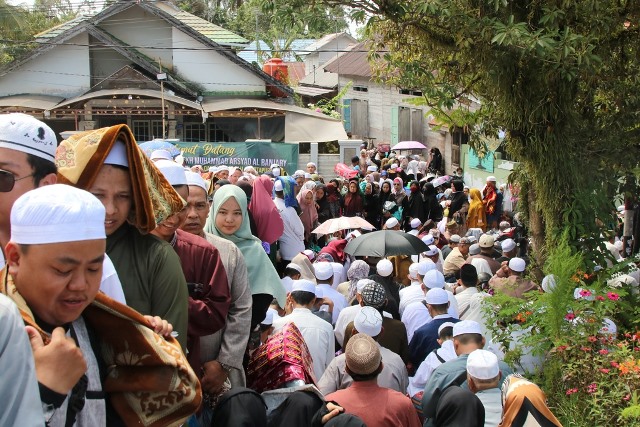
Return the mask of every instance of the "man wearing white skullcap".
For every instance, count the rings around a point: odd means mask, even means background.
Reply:
[[[215,175],[218,179],[219,180],[227,180],[229,176],[229,167],[225,165],[219,165],[217,169],[217,171]]]
[[[419,269],[419,263],[412,263],[409,267],[408,279],[410,280],[410,285],[399,290],[399,312],[401,316],[409,303],[420,301],[424,298],[424,293],[421,289],[421,280],[418,273]]]
[[[366,285],[376,283],[370,279],[359,279],[356,284],[356,293],[355,297],[357,304],[345,307],[340,313],[335,323],[334,332],[337,342],[341,344],[345,342],[345,331],[350,322],[354,321],[355,318],[359,312],[362,305],[362,291]]]
[[[346,299],[342,294],[332,287],[334,270],[331,262],[315,262],[313,265],[318,287],[322,289],[323,297],[333,301],[332,324],[336,323],[341,311],[349,304]]]
[[[307,172],[310,174],[315,174],[317,169],[316,163],[310,162],[306,165]]]
[[[388,259],[382,259],[376,263],[376,273],[370,274],[369,278],[382,285],[385,289],[387,300],[387,304],[385,309],[395,320],[400,320],[399,307],[399,286],[396,282],[393,274],[394,270],[394,264]]]
[[[38,380],[49,387],[41,387],[41,398],[47,423],[51,425],[64,425],[70,412],[68,392],[73,388],[72,395],[85,400],[84,394],[77,395],[75,384],[85,377],[84,393],[90,392],[101,396],[86,401],[84,407],[77,408],[73,419],[80,425],[106,426],[105,395],[102,391],[102,382],[98,362],[102,355],[89,338],[89,333],[82,314],[98,295],[106,244],[106,237],[104,225],[105,209],[101,202],[88,192],[65,185],[49,185],[26,193],[16,201],[11,213],[11,239],[7,246],[7,268],[3,272],[4,290],[21,309],[26,323],[37,324],[41,331],[31,326],[27,327],[37,367],[43,367],[44,372],[38,371]],[[147,318],[155,323],[156,331],[168,335],[172,329],[168,323],[158,318]],[[64,363],[57,362],[55,372],[46,372],[47,367],[56,362],[50,359],[65,355]],[[69,329],[74,339],[65,338],[65,329]],[[52,340],[45,347],[43,341],[45,335]],[[55,348],[55,353],[46,350]]]
[[[497,292],[500,292],[513,297],[522,298],[526,292],[538,290],[538,285],[530,280],[524,278],[523,275],[526,268],[526,262],[521,258],[515,257],[507,262],[505,261],[503,265],[491,279],[488,284]]]
[[[498,358],[494,353],[486,350],[478,349],[470,353],[467,360],[467,377],[468,387],[471,392],[475,393],[482,403],[485,410],[485,426],[498,426],[502,418],[502,400],[501,391],[499,387],[501,376]]]
[[[378,343],[382,358],[383,364],[383,368],[378,377],[378,385],[401,392],[405,392],[408,382],[408,378],[406,368],[404,363],[400,356],[388,349],[382,346]],[[318,383],[318,387],[325,396],[338,390],[347,388],[353,381],[350,375],[345,371],[346,365],[345,354],[343,353],[335,358],[329,365]],[[358,312],[354,320],[354,328],[353,333],[363,333],[378,341],[378,336],[383,333],[383,318],[379,311],[372,307],[366,306],[364,307],[359,307]]]
[[[386,220],[386,221],[384,225],[384,229],[387,230],[400,230],[400,226],[399,221],[393,216]]]
[[[325,370],[335,355],[335,341],[331,324],[311,313],[316,299],[316,286],[309,280],[301,279],[293,282],[291,291],[288,295],[285,310],[289,314],[273,321],[274,333],[276,333],[288,323],[294,323],[300,331],[312,357],[314,373],[317,380],[321,378]]]
[[[443,391],[448,387],[452,385],[461,385],[466,384],[467,368],[467,362],[469,354],[478,349],[482,349],[485,344],[485,339],[482,334],[482,329],[481,325],[474,321],[466,320],[454,324],[453,331],[454,348],[458,357],[447,362],[441,365],[434,370],[425,387],[422,402],[422,407],[425,417],[432,420],[428,421],[424,425],[434,425],[431,423],[435,415],[438,402]],[[511,368],[503,361],[499,361],[499,368],[502,374],[502,380],[513,372]]]
[[[411,229],[408,233],[413,235],[417,237],[419,233],[419,229],[422,224],[421,220],[418,218],[413,218],[410,223]]]
[[[189,292],[188,347],[188,358],[195,372],[201,372],[203,368],[201,358],[200,337],[212,334],[222,329],[225,325],[230,303],[230,293],[226,272],[222,263],[218,250],[203,238],[179,229],[186,219],[187,209],[169,217],[157,225],[152,234],[170,244],[178,255],[187,284]],[[183,167],[172,161],[166,160],[159,160],[155,163],[157,168],[183,199],[187,201],[189,194],[189,188],[186,173]]]
[[[509,261],[512,258],[516,256],[517,252],[517,245],[513,239],[508,238],[501,242],[501,246],[502,256],[496,259],[501,263],[505,261]]]
[[[250,322],[251,316],[252,299],[247,276],[247,270],[244,257],[235,244],[227,240],[204,231],[204,226],[206,222],[210,206],[207,196],[207,188],[204,180],[198,173],[186,172],[187,181],[189,192],[187,200],[186,219],[181,228],[184,231],[206,239],[218,252],[226,273],[231,299],[224,329],[211,335],[200,338],[202,359],[204,372],[203,385],[209,386],[213,389],[220,389],[226,379],[230,380],[232,387],[241,386],[247,386],[242,361],[250,332],[246,325]]]
[[[156,150],[152,152],[150,158],[152,161],[165,160],[173,161],[173,157],[168,150],[160,149],[162,150]]]

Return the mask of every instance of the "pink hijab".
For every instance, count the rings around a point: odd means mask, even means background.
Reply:
[[[297,197],[298,203],[301,210],[300,218],[304,226],[304,237],[307,241],[318,220],[318,216],[314,198],[310,204],[305,204],[305,198],[309,193],[314,194],[313,191],[306,188],[302,188]]]
[[[284,230],[284,225],[281,217],[272,199],[273,181],[267,176],[263,175],[256,179],[253,184],[253,193],[248,208],[250,210],[257,228],[257,237],[261,240],[271,244],[280,238]]]

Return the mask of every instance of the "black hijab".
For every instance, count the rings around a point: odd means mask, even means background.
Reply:
[[[458,386],[451,386],[442,393],[436,407],[435,424],[436,427],[483,427],[485,420],[485,410],[483,405],[479,398],[473,393],[467,389],[463,389]]]

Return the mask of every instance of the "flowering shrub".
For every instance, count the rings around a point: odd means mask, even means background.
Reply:
[[[490,298],[486,308],[493,340],[501,343],[505,353],[505,360],[517,370],[525,370],[532,365],[523,362],[526,358],[538,360],[537,370],[527,374],[545,390],[552,410],[565,426],[640,426],[640,406],[636,390],[640,390],[640,326],[638,320],[638,299],[630,287],[608,282],[611,272],[603,270],[595,274],[586,274],[580,271],[583,264],[580,254],[571,253],[567,243],[561,243],[549,257],[544,271],[554,274],[556,286],[552,293],[531,292],[525,300],[511,298],[498,294]]]

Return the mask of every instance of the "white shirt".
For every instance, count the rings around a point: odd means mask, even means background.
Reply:
[[[465,314],[465,320],[472,320],[478,322],[482,327],[484,333],[486,330],[486,321],[484,312],[483,308],[484,298],[491,296],[484,292],[479,292],[472,295],[469,299],[469,308]]]
[[[335,323],[334,332],[337,341],[341,346],[344,342],[346,328],[350,322],[354,321],[357,315],[362,307],[359,305],[352,305],[342,309]]]
[[[458,290],[463,289],[456,294],[455,297],[458,303],[458,308],[461,315],[460,320],[467,320],[470,309],[470,300],[472,296],[478,293],[478,291],[475,287],[471,287],[467,288],[461,286],[457,288]]]
[[[413,377],[409,377],[409,384],[407,390],[407,392],[411,397],[424,390],[426,384],[434,370],[443,363],[438,358],[432,351],[420,365]],[[454,340],[450,339],[443,342],[441,348],[437,349],[437,355],[441,357],[445,362],[457,358],[454,348],[453,341]]]
[[[417,281],[412,281],[410,286],[400,289],[399,294],[400,298],[399,305],[399,312],[402,317],[403,312],[407,305],[413,302],[417,302],[421,301],[425,298],[425,294],[421,287],[421,282]]]
[[[314,314],[308,308],[294,308],[291,314],[273,321],[274,333],[278,332],[286,323],[294,323],[300,331],[312,357],[314,373],[317,381],[321,378],[326,368],[335,356],[335,344],[333,330],[329,323]]]
[[[408,342],[411,342],[414,332],[419,328],[432,320],[427,308],[422,302],[422,299],[421,301],[410,303],[405,308],[401,320],[406,326]]]
[[[282,235],[279,239],[280,245],[280,254],[283,260],[291,261],[296,255],[304,250],[304,226],[297,213],[293,207],[286,207],[284,199],[275,198],[274,203],[280,214],[284,225],[284,230]]]
[[[324,298],[328,298],[333,301],[334,305],[332,315],[332,324],[336,323],[340,313],[344,308],[348,306],[348,302],[344,296],[330,285],[328,284],[318,284],[317,286],[322,290],[322,294]],[[328,306],[324,305],[320,309],[324,311],[328,311]]]

